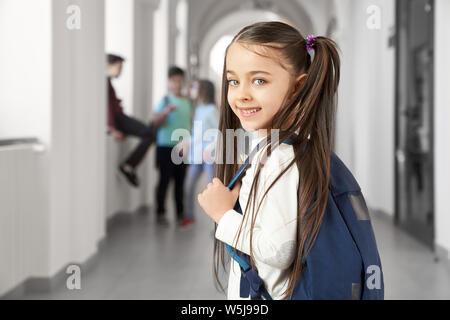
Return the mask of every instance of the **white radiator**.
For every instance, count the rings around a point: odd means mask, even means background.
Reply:
[[[43,167],[45,154],[40,154],[35,145],[29,144],[22,145],[0,146],[0,296],[26,279],[32,274],[43,270],[47,248],[46,244],[47,236],[46,227],[48,220],[45,197],[46,187],[46,180],[44,174],[45,168]]]

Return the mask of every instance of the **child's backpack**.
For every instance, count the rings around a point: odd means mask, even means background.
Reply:
[[[360,188],[354,177],[337,155],[332,152],[330,163],[330,179],[328,201],[323,219],[315,241],[303,264],[303,269],[300,277],[295,286],[291,299],[296,300],[314,299],[339,300],[353,299],[374,300],[384,300],[384,285],[382,269],[375,238],[366,204]],[[225,244],[230,255],[239,263],[241,270],[240,296],[244,298],[249,297],[253,299],[272,299],[266,289],[263,280],[258,276],[257,271],[251,268],[249,256],[237,250],[234,255],[234,248]],[[230,190],[249,166],[253,157],[261,146],[264,139],[250,154],[228,186]],[[237,200],[234,210],[242,214],[241,208]],[[287,139],[284,143],[291,144]]]

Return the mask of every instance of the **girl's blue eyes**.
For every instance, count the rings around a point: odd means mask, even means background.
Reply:
[[[256,85],[260,86],[261,85],[265,84],[266,82],[265,80],[261,79],[255,79],[254,81]],[[232,86],[236,86],[237,80],[228,80],[228,84]]]

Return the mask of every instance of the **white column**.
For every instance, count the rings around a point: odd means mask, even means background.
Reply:
[[[155,12],[153,30],[153,37],[155,45],[154,47],[153,62],[152,87],[153,96],[152,100],[153,108],[157,103],[167,92],[167,75],[169,63],[168,57],[169,45],[169,32],[168,34],[169,26],[169,0],[160,0],[158,8]]]
[[[337,34],[342,57],[341,80],[339,91],[339,102],[337,114],[337,133],[336,140],[337,152],[350,167],[361,187],[369,206],[374,209],[378,209],[392,215],[394,210],[394,145],[395,137],[394,130],[395,60],[393,48],[388,48],[388,40],[391,35],[391,29],[394,25],[394,2],[387,0],[378,0],[374,1],[365,0],[356,2],[350,1],[346,4],[337,3],[338,11],[338,30]],[[380,29],[371,29],[367,27],[367,21],[371,15],[366,9],[373,5],[378,7],[381,11]]]
[[[105,179],[104,175],[105,151],[106,114],[105,110],[106,98],[104,42],[104,0],[54,0],[52,14],[53,45],[52,116],[52,124],[49,172],[50,215],[49,238],[50,251],[49,268],[49,276],[53,275],[70,262],[83,263],[97,251],[97,243],[105,234],[104,208],[105,204]],[[70,29],[66,27],[69,16],[66,12],[70,5],[77,5],[81,14],[80,29]]]
[[[349,34],[349,30],[354,30],[353,25],[353,20],[351,19],[352,7],[348,0],[334,0],[339,1],[339,5],[335,4],[337,21],[337,29],[334,39],[341,48],[340,58],[341,60],[341,76],[338,94],[338,104],[336,116],[335,145],[336,152],[350,169],[353,171],[355,166],[355,150],[354,152],[355,138],[352,123],[354,122],[353,101],[353,96],[351,93],[355,84],[354,78],[352,74],[353,48],[352,38]]]
[[[155,48],[158,44],[154,42],[153,33],[155,11],[158,7],[160,0],[137,0],[135,10],[135,24],[134,28],[135,32],[135,59],[136,67],[135,74],[135,90],[134,95],[135,107],[135,115],[147,123],[152,118],[153,100],[153,85],[152,78],[154,71],[153,66],[154,52]],[[154,199],[154,187],[157,177],[157,173],[154,168],[154,149],[153,145],[148,152],[145,159],[139,169],[139,176],[141,177],[140,198],[140,204],[145,205],[152,206]]]
[[[450,115],[450,92],[449,88],[450,78],[450,62],[447,57],[450,57],[450,43],[448,40],[448,32],[450,29],[450,20],[447,18],[450,13],[450,2],[447,0],[436,0],[434,9],[435,15],[435,69],[434,82],[435,84],[434,95],[434,161],[435,223],[435,243],[450,252],[450,235],[448,231],[450,227],[450,200],[449,196],[450,184],[450,129],[449,125]]]
[[[176,60],[177,40],[177,35],[178,31],[177,28],[178,24],[177,19],[177,12],[178,0],[168,0],[168,65],[175,65]]]
[[[157,19],[156,14],[161,2],[160,0],[136,0],[135,5],[135,12],[134,35],[135,43],[134,56],[136,68],[134,74],[135,89],[134,96],[136,102],[136,106],[137,115],[147,119],[151,117],[151,113],[153,109],[153,104],[154,88],[153,79],[155,72],[154,66],[156,62],[156,51],[158,51],[159,43],[156,41],[160,39],[156,37],[155,25]]]
[[[187,71],[187,54],[188,56],[187,49],[188,51],[187,44],[187,39],[188,17],[188,5],[187,0],[178,0],[178,3],[176,7],[176,21],[177,29],[176,38],[175,63],[180,67]]]

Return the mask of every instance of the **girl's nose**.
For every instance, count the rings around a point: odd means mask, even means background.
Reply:
[[[244,84],[243,84],[239,86],[239,90],[238,95],[239,100],[243,101],[247,101],[251,100],[251,95],[249,91],[247,86]]]

